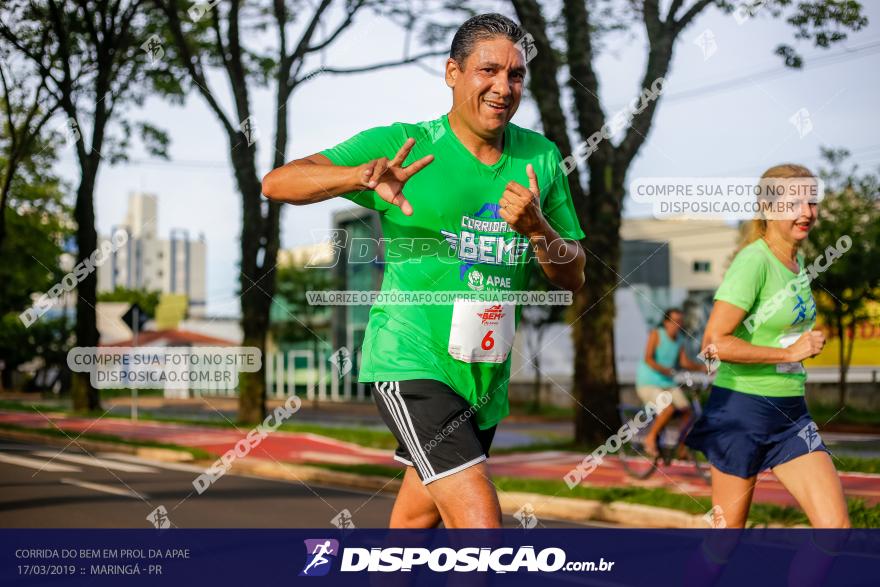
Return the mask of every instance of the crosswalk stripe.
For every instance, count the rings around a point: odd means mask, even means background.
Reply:
[[[68,454],[60,454],[49,451],[41,451],[36,453],[36,455],[84,465],[132,473],[158,473],[156,469],[140,465],[131,464],[108,460],[90,456],[84,456]]]
[[[49,472],[81,472],[81,469],[78,467],[56,463],[50,463],[46,461],[24,457],[5,454],[0,453],[0,462],[39,470]]]
[[[146,500],[150,498],[145,494],[140,494],[132,490],[112,486],[104,484],[82,481],[70,478],[62,478],[60,481],[61,483],[111,494]]]
[[[130,454],[109,452],[107,453],[98,453],[98,456],[106,458],[157,467],[163,469],[179,471],[201,473],[205,471],[204,467],[199,467],[195,465],[179,463],[156,462],[144,459]]]

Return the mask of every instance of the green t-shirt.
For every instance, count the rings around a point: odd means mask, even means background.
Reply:
[[[800,271],[797,276],[775,256],[762,238],[739,251],[728,269],[714,299],[730,303],[746,311],[746,317],[733,333],[737,337],[756,346],[783,348],[789,346],[803,333],[813,329],[816,316],[816,305],[811,292],[809,276],[804,268],[803,255],[797,255]],[[721,362],[715,380],[715,385],[747,393],[775,397],[803,395],[806,373],[801,362],[777,364],[745,364]]]
[[[392,158],[410,136],[417,141],[403,166],[431,153],[436,159],[407,182],[403,191],[413,208],[413,216],[405,216],[398,207],[385,202],[373,191],[345,194],[346,199],[380,212],[385,251],[382,293],[426,291],[436,292],[521,291],[526,287],[532,263],[527,239],[513,231],[500,216],[498,203],[509,180],[528,186],[526,163],[533,164],[539,183],[542,213],[562,238],[579,240],[584,237],[577,220],[566,177],[560,168],[561,156],[554,144],[538,133],[510,124],[505,128],[503,154],[493,166],[482,163],[458,141],[445,116],[417,124],[400,123],[369,129],[330,149],[320,152],[336,165],[355,166],[380,157]],[[375,304],[371,308],[362,351],[359,382],[422,379],[435,379],[448,385],[473,405],[480,428],[492,427],[509,413],[507,390],[510,372],[510,345],[520,312],[514,305],[485,303],[472,305],[447,302],[442,304]]]

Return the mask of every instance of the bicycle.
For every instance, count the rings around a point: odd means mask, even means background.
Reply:
[[[698,395],[707,388],[710,382],[708,378],[702,378],[699,391],[695,390],[696,385],[689,373],[686,372],[675,377],[685,379],[685,384],[680,387],[690,402],[691,414],[687,421],[681,422],[677,416],[659,433],[657,444],[658,454],[653,459],[647,455],[644,442],[650,425],[643,426],[629,442],[623,445],[620,452],[620,459],[623,467],[629,476],[641,480],[649,478],[661,465],[670,466],[679,451],[683,451],[686,460],[693,464],[698,476],[706,482],[710,481],[709,464],[688,447],[684,445],[684,440],[693,425],[702,413],[702,406]],[[644,406],[621,404],[618,407],[622,422],[633,421],[637,414],[644,410]]]

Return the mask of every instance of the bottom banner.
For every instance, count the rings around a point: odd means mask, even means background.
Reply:
[[[640,530],[634,529],[454,531],[229,529],[225,530],[170,529],[158,530],[122,529],[1,529],[0,534],[0,585],[117,585],[199,586],[268,584],[277,585],[467,585],[591,585],[610,587],[628,585],[745,586],[877,585],[880,581],[880,530]]]

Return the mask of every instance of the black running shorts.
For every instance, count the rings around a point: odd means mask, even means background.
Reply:
[[[495,427],[480,431],[476,421],[476,410],[450,387],[436,380],[421,379],[402,381],[374,382],[373,395],[383,420],[398,441],[398,447],[395,452],[395,459],[409,466],[413,466],[424,484],[443,478],[486,460],[495,431]]]

